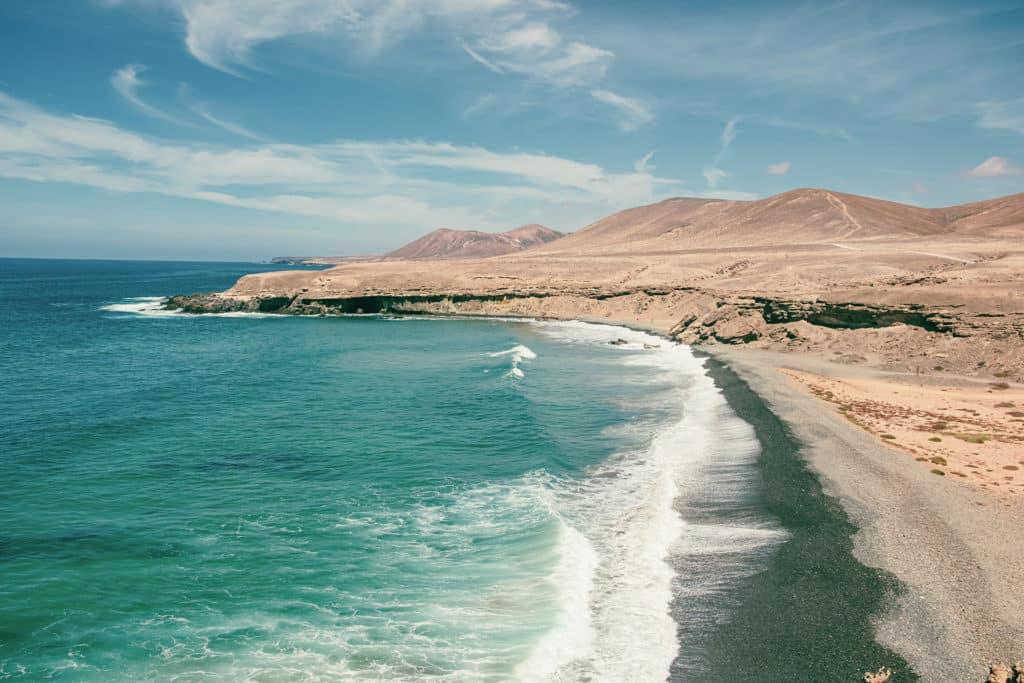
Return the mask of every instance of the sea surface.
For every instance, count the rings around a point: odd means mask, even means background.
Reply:
[[[760,570],[788,534],[759,503],[758,444],[751,426],[737,417],[690,349],[634,330],[575,322],[385,317],[303,318],[256,314],[184,315],[159,310],[161,296],[226,289],[242,274],[276,268],[258,264],[2,260],[0,274],[0,679],[227,681],[613,681],[701,680],[712,635],[736,611],[736,587]]]

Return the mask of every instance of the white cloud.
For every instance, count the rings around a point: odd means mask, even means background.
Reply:
[[[972,112],[974,105],[1020,91],[1024,85],[1017,62],[1006,57],[1019,51],[1019,33],[998,25],[993,16],[1007,11],[1004,5],[981,3],[941,6],[931,3],[896,3],[879,0],[856,2],[762,4],[732,8],[715,4],[673,12],[660,12],[647,19],[639,17],[630,22],[594,28],[588,36],[618,54],[630,70],[662,78],[685,78],[713,84],[727,82],[749,84],[757,94],[771,96],[793,92],[841,100],[870,113],[919,120],[934,120]]]
[[[657,167],[650,163],[650,162],[655,153],[654,149],[646,154],[634,164],[634,168],[637,173],[642,173],[653,172]]]
[[[732,175],[728,172],[716,167],[702,169],[702,174],[706,180],[709,188],[713,189],[717,187],[720,181]]]
[[[733,117],[728,120],[720,136],[720,144],[719,149],[712,162],[711,166],[702,170],[702,174],[707,182],[708,188],[714,190],[722,180],[731,176],[732,174],[718,167],[727,151],[735,139],[737,133],[736,128],[739,121],[739,117]]]
[[[985,101],[977,105],[978,125],[982,128],[998,130],[1005,130],[1017,133],[1024,134],[1024,97],[1009,101]]]
[[[201,117],[208,122],[220,128],[236,135],[254,140],[264,140],[263,136],[258,134],[239,124],[226,120],[211,113],[206,105],[202,104],[197,104],[191,108]]]
[[[529,24],[511,29],[484,42],[488,50],[500,52],[514,52],[526,50],[536,50],[545,51],[552,50],[560,44],[561,39],[558,33],[545,23],[541,22],[534,22]]]
[[[926,186],[921,183],[915,183],[911,186],[913,191],[918,194],[928,194],[929,190]]]
[[[427,44],[447,43],[484,68],[506,78],[542,85],[550,93],[553,87],[580,97],[599,87],[615,57],[612,51],[585,41],[569,25],[577,11],[567,3],[546,0],[289,0],[116,0],[116,4],[140,4],[166,7],[182,16],[185,30],[185,45],[193,57],[210,67],[241,77],[261,66],[261,47],[286,41],[294,46],[315,42],[320,46],[327,44],[363,63],[396,48],[405,41],[411,50],[424,50]],[[648,106],[638,100],[615,95],[602,101],[613,107],[619,127],[627,132],[654,120]],[[471,116],[487,107],[464,111],[464,116]],[[321,38],[315,41],[295,39],[309,36]],[[427,35],[431,40],[412,40]]]
[[[602,78],[613,53],[578,41],[565,42],[549,22],[572,14],[569,4],[545,0],[289,0],[147,0],[164,4],[183,15],[186,47],[196,59],[216,69],[239,76],[254,65],[257,47],[294,36],[328,36],[341,38],[340,44],[365,56],[377,55],[427,27],[436,26],[449,34],[453,42],[458,41],[469,56],[495,73],[515,73],[562,85],[589,83]]]
[[[721,135],[721,151],[724,152],[731,145],[735,138],[736,134],[736,126],[739,119],[734,117],[728,121]]]
[[[462,117],[468,118],[493,107],[498,101],[497,95],[493,93],[487,93],[476,98],[475,100],[462,110]]]
[[[720,147],[714,159],[713,165],[718,165],[735,139],[737,133],[736,128],[739,121],[739,117],[734,117],[729,119],[724,127],[720,137]]]
[[[439,142],[342,140],[313,145],[260,144],[237,147],[168,142],[130,132],[101,119],[51,114],[0,92],[0,176],[44,182],[78,183],[112,192],[150,192],[253,209],[373,224],[491,228],[506,226],[495,221],[495,216],[523,210],[524,201],[536,209],[562,210],[577,205],[595,212],[654,201],[680,185],[678,181],[654,176],[650,167],[641,172],[613,173],[595,164],[534,152],[498,151]]]
[[[464,45],[464,49],[476,60],[496,73],[517,74],[547,83],[562,86],[581,86],[599,81],[604,78],[607,69],[614,56],[611,52],[583,43],[573,42],[558,50],[538,52],[533,50],[523,50],[512,53],[506,52],[487,52],[485,46],[477,45],[474,49]]]
[[[771,164],[766,168],[767,173],[774,175],[783,175],[787,174],[791,167],[791,163],[788,161],[782,161],[782,162]]]
[[[125,99],[141,111],[150,116],[167,122],[182,125],[187,125],[179,119],[174,117],[142,100],[139,94],[139,90],[145,83],[138,75],[147,69],[142,64],[129,64],[115,71],[111,77],[111,86]]]
[[[1024,169],[1012,165],[1007,158],[994,156],[987,159],[969,171],[968,175],[977,178],[993,178],[1008,177],[1024,175]]]
[[[607,90],[596,89],[591,91],[591,95],[597,100],[617,109],[623,117],[619,126],[625,131],[632,131],[643,125],[650,124],[655,118],[647,105],[638,99],[626,97]]]

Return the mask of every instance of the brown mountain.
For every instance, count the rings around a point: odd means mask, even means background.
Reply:
[[[714,248],[889,239],[908,239],[945,235],[1007,236],[1020,233],[1024,220],[1024,193],[992,200],[939,209],[928,209],[867,197],[817,189],[798,189],[760,200],[744,201],[675,198],[613,214],[543,249],[550,253],[624,251],[641,251],[684,248]]]
[[[386,258],[407,260],[484,258],[517,252],[561,238],[564,234],[540,225],[532,224],[501,233],[489,233],[478,231],[438,229],[400,248],[385,254]]]

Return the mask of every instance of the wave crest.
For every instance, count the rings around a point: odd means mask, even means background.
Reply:
[[[522,362],[537,359],[537,354],[527,346],[520,344],[509,349],[498,352],[489,353],[488,356],[493,358],[510,357],[512,361],[512,367],[505,376],[522,379],[525,375],[520,366]]]

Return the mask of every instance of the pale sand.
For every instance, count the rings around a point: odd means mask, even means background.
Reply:
[[[731,365],[793,430],[811,467],[820,475],[827,492],[837,498],[860,529],[854,538],[856,556],[865,564],[888,571],[907,587],[876,624],[879,642],[904,656],[925,681],[983,681],[989,661],[1014,661],[1024,656],[1024,565],[1024,514],[1022,508],[953,476],[937,476],[908,453],[890,448],[877,437],[857,427],[779,370],[784,368],[807,377],[837,374],[837,366],[821,357],[717,346],[711,353]],[[890,397],[895,388],[853,377],[842,381],[862,392],[874,387],[879,398]]]
[[[1021,505],[1024,500],[1024,387],[994,383],[966,382],[960,378],[950,378],[948,382],[938,383],[935,377],[917,379],[912,375],[885,374],[851,368],[836,367],[828,375],[785,369],[781,371],[825,401],[838,413],[890,445],[909,454],[932,474],[958,476],[968,484],[989,490],[1006,506]]]

